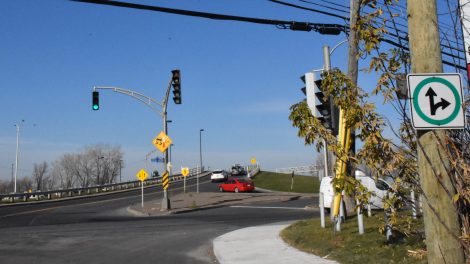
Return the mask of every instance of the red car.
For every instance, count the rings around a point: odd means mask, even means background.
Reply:
[[[250,181],[243,179],[233,178],[229,178],[226,182],[218,185],[219,189],[219,191],[223,192],[226,191],[239,193],[237,192],[249,192],[254,190],[255,188],[254,183]]]

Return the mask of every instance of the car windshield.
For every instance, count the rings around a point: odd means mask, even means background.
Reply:
[[[243,183],[248,183],[250,182],[244,179],[238,179],[238,182]]]
[[[376,183],[376,187],[380,190],[386,191],[385,190],[389,189],[389,187],[384,181],[379,179]]]
[[[221,174],[223,172],[221,171],[213,171],[214,174]]]

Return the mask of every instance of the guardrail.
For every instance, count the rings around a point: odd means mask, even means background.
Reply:
[[[256,176],[260,171],[260,169],[259,164],[255,164],[257,165],[248,165],[247,168],[247,176],[248,178],[252,178]]]
[[[161,177],[154,177],[141,182],[140,180],[117,183],[101,185],[98,185],[87,187],[74,188],[57,190],[53,190],[41,192],[2,194],[0,194],[0,204],[7,203],[34,201],[47,200],[60,199],[69,197],[73,197],[90,195],[94,195],[101,193],[125,190],[129,190],[140,187],[142,183],[145,186],[160,185],[162,180]],[[199,167],[190,169],[187,178],[193,178],[199,174],[207,173],[202,168]],[[170,182],[177,182],[182,181],[184,177],[180,174],[170,176]]]

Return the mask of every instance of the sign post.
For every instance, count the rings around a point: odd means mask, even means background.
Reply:
[[[181,172],[184,178],[184,193],[186,193],[186,178],[189,174],[189,168],[187,167],[182,167],[181,170]]]
[[[136,175],[136,176],[141,182],[141,194],[142,200],[141,198],[142,204],[142,209],[144,206],[144,192],[143,183],[148,176],[148,173],[143,169],[141,169]]]
[[[166,110],[163,112],[165,113],[164,118],[164,124],[165,132],[161,131],[152,141],[152,143],[160,152],[165,153],[165,162],[167,162],[167,172],[164,173],[163,176],[167,175],[166,178],[168,179],[169,173],[171,168],[171,164],[169,162],[168,152],[167,149],[171,146],[172,142],[171,138],[167,135],[167,129]],[[168,194],[167,189],[169,185],[168,180],[166,186],[166,188],[164,183],[164,195],[164,196],[162,200],[162,209],[160,210],[164,211],[168,210],[171,208],[170,201],[168,197]],[[168,91],[167,89],[167,97],[168,95],[169,89]],[[165,182],[164,176],[162,179]]]

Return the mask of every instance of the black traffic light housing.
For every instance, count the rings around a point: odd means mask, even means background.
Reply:
[[[99,92],[95,91],[93,91],[92,94],[92,110],[97,111],[95,110],[99,110]]]
[[[332,96],[326,97],[323,91],[322,84],[322,80],[320,79],[314,82],[316,87],[315,92],[316,104],[316,108],[320,116],[316,117],[321,120],[325,127],[331,130],[334,135],[338,135],[338,128],[339,108],[334,105]]]
[[[181,94],[181,79],[180,70],[176,69],[172,71],[172,77],[173,95],[173,99],[175,104],[180,104],[182,103]]]
[[[337,131],[338,127],[337,123],[339,111],[337,107],[332,103],[332,97],[326,97],[322,89],[322,79],[316,80],[315,73],[309,72],[299,78],[305,83],[305,87],[301,88],[301,90],[307,98],[307,103],[314,117],[320,120],[325,127],[331,130],[334,135],[337,135]]]

